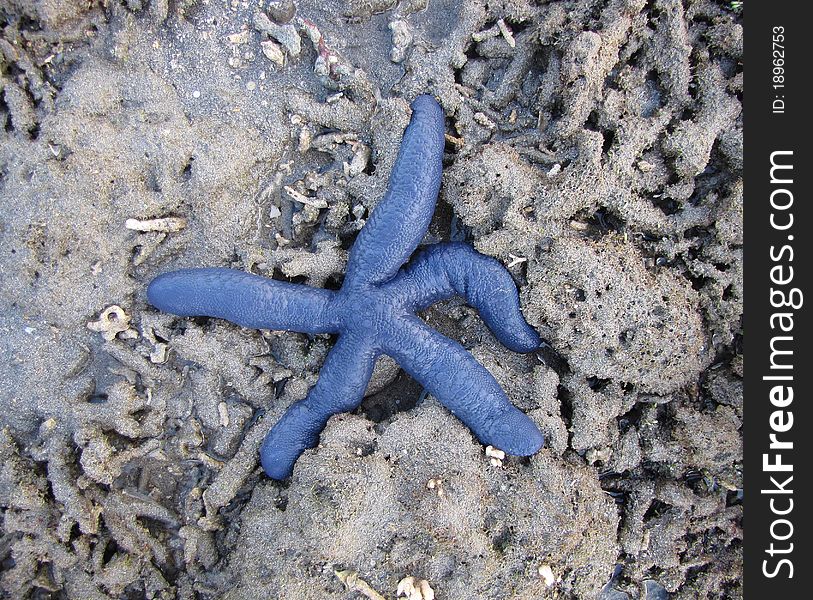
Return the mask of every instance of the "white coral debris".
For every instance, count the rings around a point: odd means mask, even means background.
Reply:
[[[114,339],[119,333],[123,333],[122,337],[130,338],[138,336],[136,331],[130,329],[130,324],[131,318],[119,305],[111,305],[102,312],[98,320],[86,323],[88,329],[102,333],[105,340],[110,341]]]
[[[187,219],[179,217],[165,217],[153,219],[143,220],[132,218],[125,220],[125,227],[128,229],[143,232],[150,232],[173,233],[183,230],[187,224]]]

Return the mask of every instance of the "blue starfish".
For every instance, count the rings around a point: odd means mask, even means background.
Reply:
[[[340,336],[328,355],[317,381],[306,398],[293,404],[266,436],[261,449],[261,462],[268,476],[282,480],[291,475],[295,462],[305,449],[314,447],[330,416],[355,409],[362,400],[377,357],[387,353],[474,432],[478,439],[514,455],[528,456],[540,450],[544,438],[532,420],[511,404],[495,379],[462,346],[430,328],[414,314],[445,298],[461,295],[474,307],[502,344],[518,353],[538,349],[541,339],[521,316],[515,283],[499,261],[480,254],[464,243],[446,243],[429,246],[401,269],[421,241],[431,221],[441,181],[445,113],[431,96],[418,96],[384,196],[357,237],[351,250],[344,283],[338,292],[274,280],[240,271],[221,268],[185,269],[161,275],[150,283],[147,293],[151,305],[180,316],[208,316],[226,319],[244,327],[295,331],[309,334],[328,333]]]

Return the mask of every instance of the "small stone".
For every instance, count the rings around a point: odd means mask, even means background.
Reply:
[[[270,17],[277,23],[284,24],[290,22],[296,14],[296,6],[292,0],[281,0],[269,2],[266,9]]]
[[[505,458],[505,452],[490,445],[486,447],[485,452],[486,456],[490,458],[490,464],[495,467],[501,467]]]
[[[261,48],[264,55],[271,61],[280,66],[284,66],[285,58],[281,46],[272,40],[268,40],[261,42]]]
[[[227,36],[227,39],[231,44],[238,45],[248,42],[249,38],[249,32],[246,30],[240,32],[232,34]]]
[[[547,587],[553,586],[556,580],[551,567],[546,564],[542,564],[538,569],[538,573],[540,577],[542,577],[544,582]]]
[[[389,23],[388,27],[392,32],[392,39],[393,47],[390,53],[390,60],[395,63],[401,63],[405,59],[407,49],[413,44],[413,36],[406,22],[402,20],[396,20]]]

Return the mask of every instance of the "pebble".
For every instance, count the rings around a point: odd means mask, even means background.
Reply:
[[[486,447],[485,452],[486,456],[490,458],[490,464],[495,467],[501,467],[505,458],[505,452],[490,445]]]
[[[402,20],[396,20],[389,23],[388,27],[392,32],[392,42],[393,46],[390,53],[390,60],[395,63],[401,63],[405,59],[407,49],[413,44],[413,36],[409,29],[408,24]]]
[[[281,46],[272,40],[269,40],[261,42],[261,48],[264,55],[270,60],[276,64],[282,66],[284,65],[284,54]]]
[[[240,32],[232,34],[227,36],[229,43],[236,45],[245,44],[249,39],[249,32],[246,30]]]

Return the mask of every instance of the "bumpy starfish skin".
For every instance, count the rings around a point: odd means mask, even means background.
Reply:
[[[361,403],[378,355],[389,355],[470,428],[482,443],[496,446],[509,454],[525,456],[537,452],[544,438],[532,420],[510,403],[494,377],[459,344],[430,329],[415,313],[442,299],[460,295],[474,307],[502,344],[514,351],[527,352],[537,349],[541,340],[521,315],[516,287],[506,269],[494,259],[480,254],[467,245],[456,243],[430,245],[402,268],[422,239],[431,221],[440,185],[444,142],[444,113],[432,96],[419,96],[412,104],[413,115],[404,135],[385,195],[376,207],[351,248],[344,284],[338,292],[278,281],[235,270],[219,268],[186,269],[161,275],[152,281],[147,292],[150,303],[162,310],[182,316],[220,317],[245,327],[296,331],[309,334],[328,333],[339,335],[322,368],[317,382],[306,398],[292,405],[266,436],[261,449],[261,461],[266,474],[275,479],[287,479],[303,450],[316,446],[319,435],[332,415],[353,410]]]

